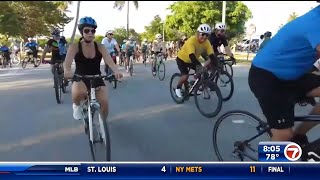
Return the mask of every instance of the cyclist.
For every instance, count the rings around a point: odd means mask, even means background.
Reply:
[[[125,48],[124,52],[125,50],[125,56],[126,58],[125,65],[127,73],[129,72],[129,61],[131,56],[135,57],[134,56],[134,54],[138,53],[136,52],[136,48],[134,42],[134,38],[131,36],[130,36],[128,41],[126,43]]]
[[[48,40],[44,49],[43,52],[41,61],[44,62],[44,58],[46,57],[46,53],[51,52],[51,71],[53,75],[54,73],[54,66],[55,62],[65,60],[66,54],[66,43],[60,40],[60,30],[58,29],[53,29],[51,33],[52,36],[53,37]],[[61,68],[59,73],[63,73],[63,68],[61,63]],[[64,82],[67,83],[67,81]]]
[[[186,36],[182,36],[180,40],[178,42],[178,49],[180,50],[184,44],[187,39],[187,37]]]
[[[157,34],[155,37],[155,39],[152,44],[152,53],[154,56],[154,60],[152,61],[153,71],[153,72],[151,73],[156,74],[157,55],[160,53],[164,53],[165,56],[166,50],[166,45],[161,34]]]
[[[120,52],[120,49],[117,42],[113,37],[114,34],[112,30],[110,30],[106,32],[105,36],[102,40],[101,44],[105,45],[104,46],[110,54],[110,55],[112,58],[115,64],[117,63],[116,61],[116,51]],[[105,65],[105,71],[107,74],[108,70],[108,66],[106,65]],[[116,50],[115,52],[115,48]]]
[[[146,38],[144,38],[143,42],[141,44],[141,50],[143,58],[143,63],[146,61],[148,48],[148,43]]]
[[[33,39],[34,38],[29,37],[28,40],[28,42],[24,45],[24,49],[26,47],[30,49],[31,51],[32,52],[27,52],[27,55],[31,55],[32,54],[34,58],[37,58],[38,50],[37,51],[38,45]]]
[[[125,57],[125,49],[127,40],[123,40],[123,45],[122,43],[121,47],[120,51],[121,49],[120,58],[120,62],[121,60],[120,66],[122,62],[123,64],[123,60]]]
[[[5,45],[0,44],[0,52],[2,53],[6,60],[6,64],[10,63],[10,49]]]
[[[272,141],[292,141],[298,143],[303,149],[303,160],[316,157],[306,157],[306,153],[311,150],[316,145],[312,143],[308,145],[308,140],[305,134],[318,123],[303,122],[293,131],[294,121],[294,111],[295,103],[305,97],[320,97],[320,77],[310,72],[314,67],[313,64],[319,58],[320,50],[320,36],[318,33],[320,29],[320,25],[314,22],[315,19],[320,18],[320,7],[319,5],[302,16],[288,23],[282,28],[277,33],[263,50],[258,53],[253,60],[249,73],[249,85],[251,90],[257,99],[269,125],[274,128],[272,130]],[[320,114],[320,110],[319,105],[316,105],[310,114]],[[319,151],[315,153],[319,154]]]
[[[99,44],[94,41],[97,24],[93,18],[89,17],[85,17],[80,19],[78,25],[78,29],[82,37],[80,39],[78,43],[71,44],[68,50],[64,67],[64,72],[65,78],[72,78],[71,66],[74,58],[76,67],[75,69],[75,73],[81,75],[94,75],[101,74],[100,68],[100,64],[103,57],[105,62],[111,69],[116,77],[121,79],[122,75],[119,71],[118,68],[111,58],[110,54],[103,45]],[[82,118],[81,113],[81,109],[80,102],[86,97],[88,92],[90,88],[90,81],[84,79],[79,81],[72,84],[73,115],[74,119],[78,120]],[[106,119],[108,114],[108,105],[107,90],[104,82],[102,79],[98,79],[95,84],[97,89],[96,96],[101,106],[101,114],[103,119]]]
[[[218,56],[220,53],[221,55],[220,49],[221,45],[223,45],[227,55],[232,59],[234,60],[234,57],[232,53],[230,48],[229,48],[227,40],[225,36],[226,30],[226,25],[223,23],[218,23],[215,25],[214,32],[209,36],[209,40],[211,44],[213,47],[214,53]]]
[[[267,45],[269,41],[270,42],[272,34],[270,31],[268,31],[264,33],[264,39],[260,46],[260,50],[266,46],[266,43]]]
[[[211,61],[207,61],[204,65],[206,68],[209,64],[209,63],[216,67],[217,63],[217,59],[215,55],[214,54],[213,49],[208,39],[209,36],[211,32],[211,28],[209,25],[205,24],[201,24],[198,28],[197,30],[197,34],[191,37],[186,41],[177,55],[176,62],[181,74],[181,76],[176,89],[175,92],[177,96],[181,98],[182,97],[181,90],[182,84],[186,83],[188,79],[188,68],[194,69],[194,70],[198,67],[202,67],[201,63],[199,61],[200,56],[204,53],[208,54]]]

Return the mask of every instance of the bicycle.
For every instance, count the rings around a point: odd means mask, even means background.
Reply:
[[[164,58],[164,54],[162,53],[157,53],[155,57],[156,58],[157,58],[156,62],[157,62],[155,69],[156,69],[156,72],[154,72],[154,70],[153,66],[151,66],[151,70],[152,74],[154,77],[158,74],[158,77],[160,81],[163,81],[165,77],[165,64],[163,60]],[[163,72],[162,76],[160,73],[162,73]]]
[[[0,52],[0,59],[2,67],[3,68],[7,68],[5,67],[9,64],[10,67],[12,67],[12,65],[11,61],[7,59],[5,54],[4,53],[6,52]]]
[[[220,54],[216,57],[218,58],[219,62],[223,64],[223,70],[229,73],[232,78],[233,76],[233,69],[232,67],[235,63],[236,65],[236,63],[235,59],[229,58],[230,59],[226,59],[223,57],[227,55],[225,54]]]
[[[11,60],[11,64],[15,65],[19,65],[21,61],[21,59],[20,52],[16,53],[15,51],[11,51],[11,55],[10,56]]]
[[[131,77],[133,73],[133,63],[134,59],[133,61],[133,55],[129,57],[129,71]]]
[[[228,125],[232,124],[232,123],[237,125],[238,129],[241,125],[246,124],[253,125],[254,131],[257,131],[257,134],[251,137],[247,138],[242,138],[242,139],[238,137],[232,138],[233,142],[233,148],[232,157],[235,157],[230,161],[235,161],[235,159],[243,161],[245,157],[253,161],[258,161],[258,147],[252,148],[252,143],[258,144],[261,141],[268,141],[272,136],[271,129],[273,128],[256,116],[249,112],[245,111],[237,110],[227,112],[220,117],[216,122],[213,129],[213,146],[215,151],[216,157],[217,155],[219,161],[224,161],[225,158],[222,158],[222,154],[225,154],[225,147],[220,152],[218,145],[217,138],[218,134],[218,130],[222,122],[225,122],[225,119],[233,115],[246,117],[251,120],[252,120],[251,124],[247,122],[241,118],[235,117],[231,119],[232,121],[227,123]],[[294,121],[297,122],[307,122],[316,121],[320,122],[320,115],[307,115],[305,116],[295,116]],[[316,105],[314,98],[308,98],[303,101],[298,101],[300,106],[306,106],[307,104]],[[256,142],[253,141],[258,139],[257,138],[262,136],[266,133],[267,139],[259,140]],[[247,153],[248,149],[249,150],[256,155],[252,155]],[[238,132],[230,129],[227,131],[229,132]]]
[[[53,65],[53,76],[54,84],[55,94],[56,100],[58,104],[61,104],[62,100],[62,93],[66,93],[66,86],[63,71],[63,66],[62,66],[64,61],[62,60],[58,60],[60,61],[55,61],[54,63],[50,62],[48,63]]]
[[[225,70],[225,63],[220,61],[219,63],[218,61],[218,68],[213,71],[210,75],[210,80],[216,83],[218,87],[219,87],[222,94],[222,97],[223,101],[228,101],[232,96],[234,92],[234,84],[232,76],[226,71]],[[222,88],[227,87],[228,84],[230,84],[230,89],[229,93],[225,95],[224,95],[225,93],[224,92],[229,92],[224,89],[225,90],[221,90]],[[222,78],[222,77],[226,77],[227,78]]]
[[[180,73],[176,73],[172,75],[170,82],[170,88],[171,96],[176,103],[179,104],[183,103],[183,102],[188,100],[190,96],[194,96],[195,100],[195,104],[200,113],[204,116],[208,118],[210,118],[214,117],[221,111],[222,105],[222,96],[220,90],[216,84],[210,80],[210,76],[209,75],[208,70],[204,69],[202,72],[196,71],[198,75],[194,83],[190,83],[189,81],[183,84],[181,91],[182,91],[182,98],[178,99],[176,98],[180,98],[175,93],[176,86],[177,85],[173,86],[173,82],[176,77],[180,78],[181,74]],[[212,98],[209,93],[210,92],[215,92],[217,95],[218,100],[217,101],[217,106],[215,110],[210,112],[205,112],[200,108],[199,101],[198,97],[199,99],[198,91],[202,90],[200,91],[204,99],[208,100]],[[195,75],[193,74],[188,74],[191,75]],[[189,88],[190,86],[191,84],[191,88]]]
[[[116,78],[112,79],[109,78],[109,80],[108,78],[106,79],[104,80],[108,80],[110,84],[112,84],[112,85],[115,90],[117,86],[117,82],[118,80]],[[105,65],[105,69],[106,75],[111,75],[112,74],[112,70],[110,69],[108,65]]]
[[[75,74],[72,81],[77,81],[83,79],[90,79],[90,89],[87,96],[86,100],[82,101],[81,104],[82,112],[81,110],[82,115],[82,119],[84,123],[85,132],[88,136],[91,154],[94,161],[96,161],[97,157],[95,145],[100,144],[102,145],[104,150],[106,150],[104,159],[100,161],[110,161],[111,159],[110,135],[109,133],[108,126],[106,118],[104,120],[100,113],[100,105],[96,98],[96,94],[95,81],[97,79],[113,79],[116,77],[113,75],[106,76],[98,75],[79,75]]]
[[[41,63],[41,59],[40,61],[41,58],[38,54],[37,57],[34,57],[32,51],[26,51],[26,53],[24,59],[22,61],[22,68],[25,68],[28,63],[31,62],[34,64],[34,67],[38,67]]]

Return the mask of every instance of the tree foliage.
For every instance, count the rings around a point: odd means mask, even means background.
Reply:
[[[222,1],[180,1],[172,4],[168,9],[170,9],[172,14],[167,16],[166,23],[169,29],[174,29],[180,32],[186,33],[188,37],[193,34],[196,30],[199,25],[204,23],[214,26],[217,22],[221,22],[222,16]],[[226,10],[226,24],[228,29],[228,33],[229,39],[242,34],[245,32],[245,22],[253,16],[251,12],[246,5],[239,1],[227,1]]]
[[[292,12],[289,16],[287,22],[288,23],[292,21],[297,18],[298,18],[298,14],[296,12]]]
[[[66,13],[67,5],[67,1],[8,1],[4,1],[0,3],[1,12],[0,13],[0,33],[9,37],[12,36],[19,36],[23,38],[30,37],[37,35],[48,35],[50,31],[53,27],[61,27],[70,22],[72,18],[67,17]]]

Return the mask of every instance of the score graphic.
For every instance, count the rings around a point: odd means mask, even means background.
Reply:
[[[259,153],[259,161],[264,162],[290,162],[299,160],[302,154],[302,150],[300,146],[298,144],[291,142],[260,142],[258,147]]]

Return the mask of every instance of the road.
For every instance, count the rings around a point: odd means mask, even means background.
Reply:
[[[169,90],[169,83],[171,75],[178,70],[174,61],[166,61],[167,74],[164,81],[160,81],[151,75],[150,64],[146,67],[141,64],[135,64],[133,78],[123,71],[125,76],[117,89],[112,89],[109,83],[110,112],[108,120],[110,127],[113,161],[217,161],[212,144],[212,129],[217,117],[210,119],[203,117],[196,109],[193,98],[183,104],[177,105],[171,98]],[[64,96],[63,104],[58,105],[55,100],[52,77],[49,71],[49,65],[42,65],[35,69],[29,65],[26,69],[0,70],[0,93],[1,101],[0,105],[1,111],[0,130],[0,161],[91,161],[90,153],[87,139],[83,129],[83,123],[72,118],[72,109],[70,92]],[[235,92],[231,100],[223,104],[222,110],[218,116],[227,111],[237,109],[246,110],[263,117],[260,109],[253,95],[250,91],[247,82],[248,66],[238,64],[234,69]],[[227,137],[237,134],[242,135],[250,135],[246,129],[240,129],[234,130],[226,128],[222,141],[225,151],[230,150]],[[307,113],[310,107],[298,108],[298,113]]]

